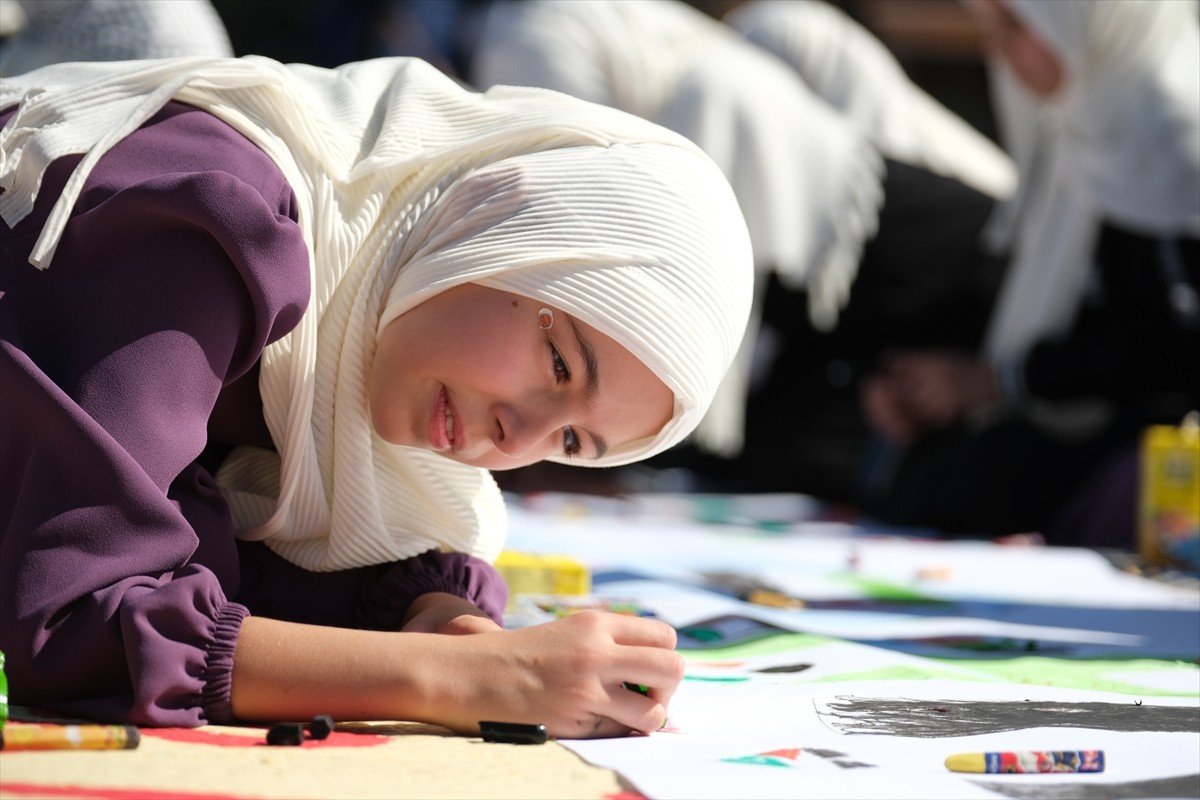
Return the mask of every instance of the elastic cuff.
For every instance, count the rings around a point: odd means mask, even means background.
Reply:
[[[355,627],[376,630],[398,630],[410,604],[421,595],[433,592],[442,592],[462,598],[479,608],[500,625],[507,599],[507,586],[493,566],[482,560],[462,553],[443,553],[434,550],[388,565],[373,573],[373,580],[366,582],[355,611]]]
[[[233,658],[240,629],[246,617],[250,616],[249,610],[243,604],[227,603],[216,619],[211,645],[207,654],[207,663],[203,677],[204,685],[201,701],[206,720],[210,724],[228,724],[236,721],[232,712],[232,680]]]

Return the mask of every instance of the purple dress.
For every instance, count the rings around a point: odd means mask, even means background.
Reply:
[[[413,598],[437,590],[466,598],[499,620],[507,590],[491,566],[467,555],[430,552],[398,563],[319,574],[291,565],[262,544],[235,540],[229,510],[211,474],[223,446],[262,443],[266,433],[255,379],[262,350],[297,325],[309,299],[308,260],[292,191],[273,162],[240,134],[205,112],[174,102],[99,160],[86,183],[48,270],[37,270],[26,261],[54,202],[79,157],[63,157],[48,169],[34,211],[13,229],[0,222],[0,639],[13,704],[43,706],[104,721],[166,726],[233,722],[230,701],[232,657],[241,622],[249,614],[330,626],[394,630]]]

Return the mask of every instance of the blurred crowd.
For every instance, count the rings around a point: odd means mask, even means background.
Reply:
[[[614,493],[638,489],[805,493],[886,522],[968,536],[1040,531],[1051,543],[1133,547],[1139,437],[1149,424],[1176,424],[1200,403],[1200,19],[1195,0],[934,0],[907,4],[907,27],[888,28],[899,4],[866,0],[140,0],[0,0],[0,74],[11,75],[57,61],[255,54],[324,66],[383,56],[418,56],[479,91],[497,84],[539,85],[636,114],[689,136],[724,169],[748,221],[758,273],[752,325],[726,382],[693,440],[646,464],[607,472],[542,465],[496,476],[513,491],[560,489]]]

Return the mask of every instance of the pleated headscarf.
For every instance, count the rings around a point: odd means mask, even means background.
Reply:
[[[788,65],[742,38],[737,32],[683,3],[664,0],[523,0],[492,4],[479,38],[470,70],[470,80],[483,88],[500,84],[541,86],[633,113],[683,134],[710,155],[728,177],[747,222],[759,278],[775,273],[786,285],[807,290],[811,320],[821,329],[832,329],[848,297],[865,242],[875,235],[882,198],[883,158],[856,128],[815,95]],[[742,349],[697,433],[696,442],[710,452],[731,456],[742,449],[745,421],[744,406],[749,387],[760,309],[756,302]]]
[[[988,354],[999,363],[1018,357],[1037,339],[1063,332],[1073,319],[1085,289],[1098,228],[1105,220],[1150,237],[1200,236],[1200,19],[1194,0],[1106,0],[1100,3],[1071,0],[1004,0],[1007,7],[1049,45],[1064,65],[1064,84],[1052,98],[1040,99],[1023,87],[1004,63],[990,63],[1000,134],[1019,167],[1019,190],[992,231],[998,240],[1013,247],[1014,257],[988,333]]]
[[[58,156],[85,153],[49,217],[30,259],[36,267],[50,269],[56,244],[91,165],[172,98],[210,111],[249,138],[277,164],[297,195],[300,226],[310,249],[312,300],[298,327],[263,352],[260,382],[265,418],[279,453],[239,447],[218,474],[243,539],[261,539],[291,562],[318,571],[398,560],[435,548],[493,559],[502,546],[506,520],[501,494],[488,471],[453,462],[430,451],[387,444],[373,432],[365,388],[377,338],[389,321],[442,290],[470,281],[559,307],[615,340],[648,366],[675,395],[674,415],[656,436],[617,448],[589,465],[612,466],[651,456],[682,440],[703,417],[742,337],[751,299],[751,253],[746,227],[728,182],[706,154],[681,136],[632,116],[538,89],[469,92],[420,60],[382,58],[329,70],[248,57],[57,65],[0,82],[0,106],[21,105],[0,134],[0,213],[11,226],[30,212],[45,168]]]

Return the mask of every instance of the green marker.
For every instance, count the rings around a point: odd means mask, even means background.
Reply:
[[[8,691],[7,680],[3,669],[5,661],[4,653],[0,650],[0,729],[3,728],[8,717]]]

